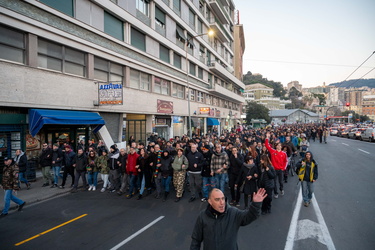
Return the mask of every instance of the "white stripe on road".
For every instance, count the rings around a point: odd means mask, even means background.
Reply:
[[[344,145],[349,146],[349,145],[345,143],[341,143]]]
[[[289,231],[287,237],[286,244],[284,250],[293,250],[295,238],[297,231],[297,227],[299,215],[301,209],[302,199],[302,194],[301,187],[298,194],[297,200],[291,221],[290,228],[289,226]]]
[[[315,194],[312,199],[312,203],[318,220],[320,227],[321,231],[322,231],[325,242],[328,249],[329,250],[335,250],[335,247],[324,219],[318,204],[315,198]]]
[[[338,140],[331,139],[331,141],[336,142]]]
[[[357,149],[360,151],[365,153],[370,154],[370,153],[361,149]]]
[[[110,249],[112,250],[116,250],[118,249],[131,240],[149,228],[165,217],[166,216],[160,216],[160,217],[156,219],[138,231],[129,237],[112,248]]]
[[[313,228],[309,228],[311,232],[301,232],[304,233],[300,239],[297,231],[298,227],[298,220],[301,208],[302,202],[302,189],[300,188],[298,195],[297,201],[293,213],[289,230],[287,237],[286,244],[284,250],[293,250],[295,241],[303,239],[311,238],[319,240],[319,239],[323,238],[324,242],[321,242],[326,245],[328,250],[335,250],[335,247],[321,212],[318,204],[313,194],[312,203],[319,223],[314,223],[319,228],[321,232],[317,232]],[[307,220],[301,221],[301,226],[305,221],[310,222],[314,222]]]

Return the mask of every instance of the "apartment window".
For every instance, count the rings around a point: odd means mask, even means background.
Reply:
[[[203,24],[201,20],[199,18],[198,21],[198,33],[201,34],[203,33]]]
[[[198,91],[197,92],[197,102],[203,102],[204,101],[203,94],[202,92]]]
[[[193,38],[192,35],[188,34],[187,37],[188,44],[187,45],[188,49],[188,53],[192,55],[193,55],[193,50],[195,46],[193,42]]]
[[[210,73],[208,73],[208,83],[211,84],[212,84],[212,79],[213,75]]]
[[[157,93],[165,95],[169,95],[170,87],[170,83],[167,81],[163,79],[156,77],[155,76],[154,85],[154,92]]]
[[[198,78],[203,79],[203,69],[200,67],[198,67]]]
[[[82,76],[86,76],[86,57],[85,53],[62,45],[51,42],[45,40],[39,39],[38,42],[38,67],[54,70],[65,73]]]
[[[211,96],[207,94],[206,95],[206,99],[205,97],[206,103],[206,104],[211,105],[212,103],[212,96]]]
[[[21,63],[25,63],[25,37],[23,32],[17,31],[0,25],[0,58],[3,59],[15,62]]]
[[[182,0],[173,0],[173,10],[177,13],[179,14],[181,10],[181,5],[180,1]]]
[[[194,76],[196,76],[196,71],[195,67],[196,65],[194,63],[190,62],[189,65],[189,73]]]
[[[195,90],[191,89],[190,90],[190,99],[191,101],[195,101]]]
[[[195,16],[194,12],[190,9],[189,10],[189,26],[193,28],[195,31]]]
[[[131,45],[143,51],[146,51],[146,48],[145,35],[137,30],[138,29],[131,28]]]
[[[159,53],[159,58],[163,61],[169,63],[170,63],[169,50],[168,48],[160,44]]]
[[[207,50],[206,56],[207,60],[207,65],[211,65],[211,52]]]
[[[119,82],[123,82],[123,69],[122,65],[112,62],[95,56],[94,61],[94,78],[102,81],[109,82],[117,81]]]
[[[213,96],[212,103],[214,106],[218,106],[218,98],[214,97]]]
[[[104,31],[105,33],[114,37],[122,41],[124,40],[124,36],[123,23],[122,21],[109,13],[105,11],[104,14]]]
[[[147,16],[149,16],[149,0],[136,0],[136,6],[137,10],[138,10],[142,13]]]
[[[173,82],[172,95],[172,96],[178,98],[183,99],[184,97],[184,86],[174,83]]]
[[[73,17],[74,15],[74,0],[66,0],[62,1],[52,0],[38,0],[41,2],[61,12]]]
[[[151,76],[151,75],[145,73],[134,69],[131,69],[130,72],[130,87],[142,90],[148,91],[150,90]]]
[[[175,53],[174,54],[174,66],[180,69],[181,69],[182,65],[181,67],[181,56]]]
[[[203,0],[199,0],[199,10],[204,16],[204,1]]]
[[[166,17],[165,13],[163,12],[156,6],[155,9],[155,23],[164,29],[165,29]]]

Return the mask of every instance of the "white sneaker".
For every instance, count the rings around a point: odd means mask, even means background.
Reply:
[[[284,194],[284,190],[282,190],[281,193],[282,197]]]
[[[93,187],[94,186],[90,186],[88,190],[89,191],[91,191]]]
[[[107,189],[103,188],[102,187],[101,192],[105,192],[105,190]]]
[[[92,188],[92,191],[96,191],[96,187],[94,185]]]
[[[278,199],[276,198],[278,198],[278,194],[277,194],[273,196],[275,197],[274,198]]]

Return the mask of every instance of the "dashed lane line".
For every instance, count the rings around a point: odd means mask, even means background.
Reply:
[[[342,142],[343,145],[348,146],[349,146],[349,144],[343,143]]]
[[[358,149],[358,150],[367,154],[371,154],[370,153],[364,150],[360,149]]]
[[[116,250],[118,249],[137,236],[152,226],[165,217],[166,216],[161,216],[159,217],[141,229],[118,244],[109,250]]]

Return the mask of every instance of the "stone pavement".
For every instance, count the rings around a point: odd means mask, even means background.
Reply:
[[[57,187],[51,189],[50,186],[42,187],[43,181],[42,175],[40,170],[36,170],[36,182],[28,182],[31,184],[31,188],[27,191],[25,183],[21,183],[21,190],[17,191],[16,196],[22,200],[26,202],[26,206],[35,203],[66,194],[72,189],[70,187],[71,183],[71,176],[68,176],[65,188],[61,189]],[[0,193],[2,193],[0,200],[0,213],[4,206],[4,193],[2,189],[1,189]],[[9,212],[18,208],[18,205],[11,201]],[[63,181],[59,178],[59,185]],[[98,181],[100,181],[100,175],[98,175]],[[82,185],[82,181],[81,178],[79,184]],[[100,193],[100,189],[95,191]]]

